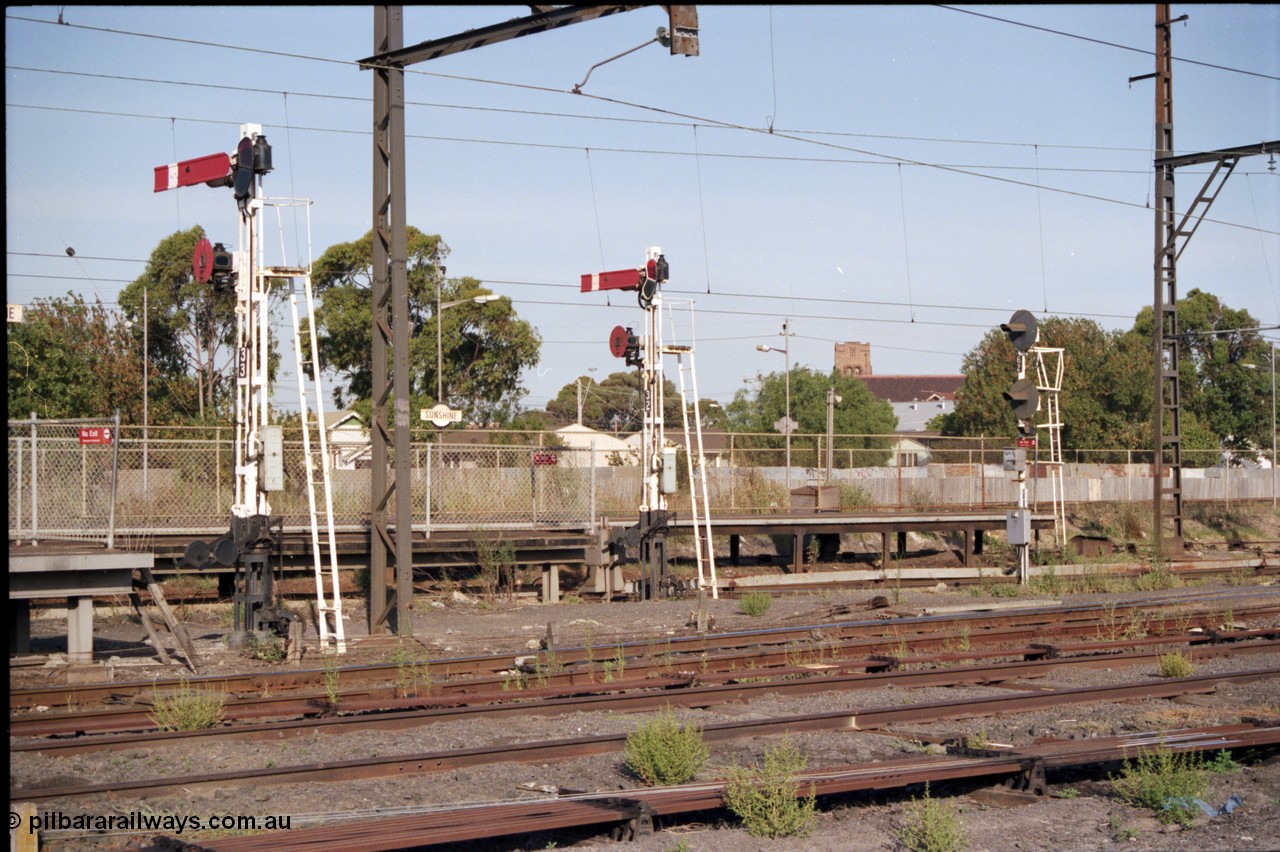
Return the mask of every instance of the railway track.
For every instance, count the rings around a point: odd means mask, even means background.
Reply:
[[[16,800],[42,802],[62,799],[83,801],[117,797],[145,798],[176,793],[189,794],[247,784],[264,785],[351,781],[439,772],[494,763],[542,763],[623,750],[626,734],[593,736],[341,761],[68,786],[28,788],[10,793]],[[1007,715],[1067,705],[1163,698],[1213,691],[1221,683],[1244,683],[1280,678],[1280,668],[1269,667],[1229,673],[1165,679],[1160,682],[1022,692],[951,701],[850,709],[846,711],[767,718],[704,726],[701,733],[707,743],[809,732],[879,730],[898,724],[912,724],[985,715]],[[698,688],[670,703],[701,708],[730,700],[749,700],[748,694],[761,684]],[[392,714],[399,726],[422,724],[427,714]],[[600,710],[602,706],[570,706],[553,702],[542,706],[543,711]],[[644,708],[627,707],[629,701],[611,701],[608,710],[651,709],[659,706],[647,700]],[[519,712],[519,705],[497,705],[495,712]],[[317,727],[350,722],[340,719],[318,721]],[[809,691],[827,691],[829,684],[811,684]],[[378,727],[385,730],[389,717],[379,717]],[[283,726],[266,732],[279,737]],[[135,740],[129,747],[138,749],[144,745]],[[780,684],[766,684],[774,691]]]
[[[350,850],[354,852],[381,852],[574,828],[613,828],[614,839],[627,839],[652,831],[656,817],[669,821],[700,812],[725,808],[725,782],[718,781],[657,788],[631,789],[609,794],[579,794],[529,802],[471,805],[347,821],[248,838],[228,838],[206,841],[188,849],[233,852],[269,847],[275,850]],[[872,790],[895,790],[922,783],[961,780],[1011,781],[1040,795],[1046,794],[1045,774],[1053,770],[1115,763],[1163,747],[1185,752],[1272,749],[1280,744],[1280,729],[1272,725],[1239,725],[1144,733],[1079,741],[1050,741],[994,754],[906,758],[867,765],[835,766],[796,774],[798,789],[823,797]]]
[[[420,695],[397,695],[401,665],[341,667],[342,688],[334,708],[323,692],[325,671],[279,671],[260,676],[191,679],[188,684],[220,685],[233,697],[239,722],[207,731],[158,733],[147,718],[149,701],[181,681],[93,684],[11,694],[11,756],[37,753],[45,760],[116,751],[135,766],[136,755],[233,753],[218,744],[275,741],[318,734],[408,730],[440,722],[599,712],[645,712],[669,707],[714,708],[772,697],[896,687],[987,686],[998,693],[955,701],[858,706],[854,697],[837,712],[771,716],[704,726],[707,743],[743,742],[793,733],[881,731],[971,717],[1007,716],[1062,706],[1161,699],[1214,691],[1219,684],[1280,680],[1280,627],[1237,628],[1233,621],[1272,625],[1280,611],[1280,589],[1252,588],[1150,594],[1127,602],[924,614],[828,607],[796,623],[745,631],[637,639],[618,634],[616,642],[527,653],[524,690],[512,689],[514,654],[429,661],[433,683]],[[271,848],[374,849],[396,849],[580,826],[612,826],[625,837],[653,821],[723,807],[722,782],[679,788],[631,791],[599,796],[565,796],[538,802],[419,813],[270,836]],[[626,735],[608,734],[310,763],[10,790],[12,799],[65,808],[70,802],[136,800],[298,784],[405,778],[501,764],[546,763],[622,751]],[[1094,741],[1038,744],[1006,752],[837,766],[806,773],[820,795],[951,779],[1043,778],[1044,767],[1117,760]],[[1197,662],[1228,655],[1248,667],[1250,655],[1262,655],[1251,668],[1215,675],[1053,690],[1034,683],[1050,672],[1076,666],[1132,669],[1176,648]],[[1192,749],[1275,748],[1280,741],[1275,719],[1251,725],[1184,732]],[[197,841],[210,849],[262,848],[266,837]],[[626,676],[605,683],[603,662],[621,648]],[[32,714],[31,702],[43,699],[78,712]],[[122,726],[136,733],[68,735]],[[40,730],[55,739],[20,741]]]
[[[11,742],[11,751],[64,755],[158,747],[168,744],[197,745],[202,742],[276,740],[316,733],[349,733],[367,730],[401,730],[422,725],[480,717],[497,718],[589,712],[646,712],[673,706],[701,708],[751,700],[762,695],[798,696],[831,691],[862,691],[891,686],[902,688],[999,684],[1038,678],[1060,669],[1129,667],[1155,664],[1161,655],[1183,647],[1175,640],[1163,640],[1145,651],[1119,652],[1117,648],[1134,644],[1127,640],[1122,643],[1104,643],[1110,653],[1071,656],[1072,646],[1060,647],[1051,659],[1042,647],[991,653],[1002,662],[972,661],[976,654],[947,654],[893,661],[855,661],[846,669],[830,664],[718,671],[709,675],[692,671],[574,689],[555,688],[481,692],[460,696],[450,702],[434,696],[359,698],[341,703],[337,710],[316,699],[255,700],[229,708],[226,720],[232,724],[200,731],[158,731],[147,707],[73,717],[10,720],[10,737],[62,737],[28,742]],[[1269,630],[1265,636],[1218,645],[1186,647],[1185,654],[1195,663],[1218,657],[1280,653],[1280,636]],[[891,662],[894,670],[871,670],[874,664]],[[288,716],[294,719],[256,723],[252,720]],[[1020,653],[1033,659],[1003,661]],[[959,660],[970,660],[971,665],[957,666]]]
[[[1045,640],[1105,639],[1120,645],[1094,644],[1093,653],[1168,639],[1190,645],[1269,636],[1266,631],[1250,634],[1224,629],[1221,620],[1229,609],[1232,619],[1266,619],[1280,613],[1280,592],[1260,589],[1261,593],[1201,595],[1192,603],[1179,596],[1157,596],[1121,605],[1055,607],[796,625],[730,633],[672,637],[661,643],[621,642],[599,648],[573,647],[535,654],[482,656],[406,663],[345,667],[334,670],[287,670],[261,674],[16,689],[11,691],[10,736],[67,734],[130,729],[142,725],[158,694],[189,688],[217,690],[229,697],[228,719],[293,714],[314,715],[332,710],[336,698],[340,709],[366,707],[412,690],[427,693],[438,702],[516,690],[531,696],[529,686],[575,691],[605,683],[639,683],[681,671],[697,672],[703,679],[740,670],[754,673],[802,663],[865,671],[892,668],[910,653],[973,651],[969,656],[1043,657],[1060,653]],[[33,715],[36,708],[71,707],[73,712]],[[516,669],[521,658],[526,671]],[[429,690],[419,686],[429,678]]]

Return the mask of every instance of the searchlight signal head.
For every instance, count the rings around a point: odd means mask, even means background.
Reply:
[[[999,327],[1007,334],[1016,351],[1020,353],[1025,353],[1035,346],[1038,340],[1038,324],[1033,314],[1026,310],[1020,310],[1015,312],[1009,321]]]

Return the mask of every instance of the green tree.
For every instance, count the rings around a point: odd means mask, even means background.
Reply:
[[[793,367],[790,372],[791,417],[798,423],[797,434],[825,434],[827,423],[827,393],[833,386],[841,401],[833,410],[833,432],[838,436],[834,443],[836,449],[864,449],[887,450],[891,439],[877,436],[892,436],[898,421],[889,403],[875,398],[861,380],[833,372],[827,375],[807,367]],[[739,389],[725,410],[730,431],[740,433],[776,433],[774,424],[786,414],[787,378],[785,373],[758,374],[755,389]],[[741,445],[748,446],[754,441],[760,446],[781,447],[786,440],[779,434],[776,438],[771,436],[744,440]],[[870,456],[859,454],[860,463],[865,464]]]
[[[192,259],[196,243],[205,236],[204,229],[198,225],[187,231],[179,231],[163,239],[153,252],[144,273],[120,292],[119,303],[124,316],[133,322],[140,340],[145,322],[150,367],[163,375],[192,374],[197,388],[196,415],[203,420],[218,413],[229,417],[233,396],[230,374],[236,340],[235,296],[233,292],[216,290],[210,283],[199,283],[193,275]]]
[[[1246,310],[1236,310],[1224,305],[1217,296],[1193,288],[1178,303],[1179,351],[1179,384],[1184,410],[1193,415],[1222,448],[1240,456],[1255,458],[1257,450],[1271,444],[1269,404],[1270,388],[1269,372],[1256,368],[1267,363],[1269,347],[1257,331],[1258,323]],[[1144,340],[1151,341],[1154,333],[1151,307],[1144,307],[1137,316],[1134,329]],[[1184,418],[1183,429],[1185,446],[1187,429]]]
[[[1093,320],[1073,317],[1049,317],[1040,322],[1039,347],[1063,349],[1063,380],[1059,399],[1063,450],[1147,448],[1154,440],[1150,418],[1154,388],[1150,334],[1139,331],[1106,331]],[[966,381],[957,393],[954,411],[931,421],[946,436],[1013,436],[1017,429],[1011,406],[1002,396],[1016,378],[1015,352],[1005,333],[993,328],[961,362]],[[1210,449],[1217,444],[1204,423],[1191,412],[1184,412],[1183,424],[1184,449]],[[1037,379],[1036,360],[1027,358],[1027,376]],[[1126,461],[1125,454],[1113,458],[1091,455],[1093,461]],[[1044,395],[1036,422],[1046,422]],[[1050,355],[1045,362],[1049,369],[1056,367],[1057,359]]]
[[[437,400],[437,293],[441,303],[490,294],[476,278],[447,278],[444,262],[450,251],[441,238],[409,226],[407,260],[409,303],[411,410],[440,401],[465,412],[468,420],[485,423],[506,422],[519,411],[518,401],[524,392],[518,381],[521,371],[538,363],[541,340],[535,329],[517,316],[509,300],[459,304],[442,312],[443,395]],[[372,231],[355,241],[330,246],[313,267],[313,281],[322,303],[316,310],[321,363],[338,373],[345,385],[334,389],[334,399],[339,408],[372,398],[371,327],[372,237]]]
[[[69,293],[66,297],[39,300],[25,311],[24,322],[10,325],[7,331],[8,381],[8,406],[11,416],[21,417],[33,411],[42,418],[76,418],[109,416],[120,408],[123,423],[142,423],[144,378],[140,329],[131,327],[116,313],[106,310],[99,300],[90,305],[81,296]],[[182,370],[164,369],[163,363],[151,365],[148,416],[152,423],[172,422],[192,415],[196,402],[195,385]]]
[[[583,406],[583,425],[602,431],[633,432],[642,428],[644,415],[640,373],[637,369],[612,373],[598,384],[587,375],[563,386],[555,398],[548,403],[546,412],[562,422],[576,422],[579,382],[581,386]],[[664,379],[664,420],[668,429],[681,429],[680,397],[676,385],[669,379]]]

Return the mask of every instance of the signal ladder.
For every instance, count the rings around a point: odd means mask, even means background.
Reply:
[[[691,516],[698,576],[698,586],[701,591],[709,585],[713,599],[718,599],[718,592],[712,535],[702,431],[693,350],[691,345],[668,344],[661,347],[662,354],[676,355],[683,430],[689,482]],[[691,441],[690,416],[691,408],[693,416],[693,436]]]
[[[262,271],[267,278],[290,278],[289,298],[299,392],[299,406],[306,477],[310,528],[316,588],[317,623],[322,651],[343,654],[346,649],[338,571],[336,537],[333,519],[333,502],[321,375],[319,367],[313,292],[310,268],[300,267],[269,267]],[[309,358],[304,356],[298,303],[300,294],[304,302]],[[321,528],[327,536],[329,564],[324,566],[321,545]],[[317,505],[317,487],[321,490],[322,507]],[[309,394],[314,404],[307,404]]]

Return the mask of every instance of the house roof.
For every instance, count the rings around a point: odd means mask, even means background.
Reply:
[[[567,446],[582,449],[594,447],[600,451],[614,451],[631,449],[626,442],[606,432],[602,432],[583,425],[574,423],[555,430],[555,432]]]
[[[895,432],[900,433],[917,433],[926,432],[928,421],[941,414],[951,413],[954,409],[954,401],[950,399],[935,400],[914,402],[891,402],[892,409],[899,420]]]
[[[348,409],[343,411],[326,412],[324,415],[324,421],[326,429],[333,429],[346,424],[350,421],[354,421],[354,425],[358,427],[363,427],[363,422],[360,416],[356,411]]]
[[[953,400],[957,391],[964,383],[965,379],[964,375],[872,375],[859,377],[876,398],[890,402],[902,402],[948,400]]]

